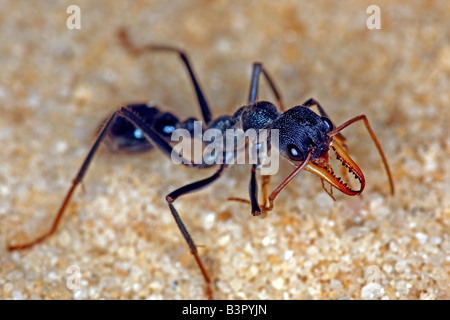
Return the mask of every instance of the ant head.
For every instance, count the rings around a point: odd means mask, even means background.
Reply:
[[[340,145],[329,133],[334,129],[333,123],[326,117],[322,117],[306,107],[302,106],[296,106],[282,114],[279,118],[274,121],[272,128],[279,130],[279,139],[277,148],[281,154],[295,165],[305,165],[305,169],[317,175],[345,194],[352,195],[358,195],[363,191],[365,182],[363,174],[358,166]],[[353,174],[357,185],[359,181],[359,189],[355,188],[345,182],[338,176],[335,173],[330,162],[330,149],[334,153],[337,159],[345,170]],[[310,156],[308,163],[304,164],[309,154]]]
[[[273,122],[272,129],[279,129],[279,135],[278,147],[279,153],[295,164],[303,162],[306,158],[308,153],[312,151],[311,160],[318,160],[322,155],[328,151],[332,138],[327,135],[334,127],[331,121],[325,117],[321,117],[311,110],[303,106],[296,106],[286,111],[277,119]]]

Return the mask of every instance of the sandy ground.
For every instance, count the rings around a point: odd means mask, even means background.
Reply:
[[[368,30],[366,9],[373,1],[225,1],[82,1],[34,1],[5,1],[0,14],[0,144],[0,299],[205,299],[203,279],[165,204],[164,196],[181,185],[208,176],[213,172],[176,167],[158,151],[137,156],[115,155],[102,149],[92,164],[82,187],[77,191],[55,235],[27,251],[9,253],[6,245],[23,242],[46,231],[90,146],[100,122],[121,103],[151,100],[182,118],[200,115],[185,72],[175,56],[161,54],[133,57],[117,42],[116,29],[126,27],[135,43],[164,43],[183,48],[189,55],[215,115],[230,113],[246,103],[252,62],[262,61],[276,82],[288,106],[299,105],[312,96],[321,102],[337,125],[359,114],[366,114],[383,147],[393,172],[397,192],[393,197],[379,157],[362,123],[345,129],[351,153],[366,175],[367,187],[360,197],[350,197],[335,191],[335,202],[322,190],[319,178],[304,171],[276,199],[276,207],[266,219],[253,218],[247,204],[227,201],[227,197],[247,196],[250,168],[246,166],[232,167],[213,186],[175,202],[199,249],[214,282],[215,299],[450,299],[450,243],[449,235],[450,213],[449,132],[450,106],[450,3],[446,1],[375,1],[381,10],[381,30]],[[81,8],[81,30],[68,30],[66,8],[73,3]],[[285,161],[279,174],[271,180],[274,187],[293,169]],[[273,99],[264,84],[259,98]]]

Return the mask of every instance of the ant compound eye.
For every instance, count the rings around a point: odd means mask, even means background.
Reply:
[[[287,147],[287,152],[290,159],[294,161],[301,161],[304,159],[300,150],[297,146],[293,144],[289,144]]]
[[[333,130],[334,128],[334,126],[330,119],[326,117],[321,117],[321,118],[327,127],[329,132]]]

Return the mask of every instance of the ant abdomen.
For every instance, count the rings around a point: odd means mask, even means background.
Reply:
[[[133,153],[146,152],[152,149],[153,145],[145,137],[141,129],[138,128],[128,120],[123,117],[119,116],[115,120],[108,132],[105,142],[108,149],[113,152],[120,152]],[[161,112],[156,106],[144,104],[132,104],[128,106],[130,110],[144,122],[155,130],[164,140],[169,141],[173,131],[185,123],[180,123],[179,119],[171,113],[167,112]],[[188,123],[188,128],[190,124]]]

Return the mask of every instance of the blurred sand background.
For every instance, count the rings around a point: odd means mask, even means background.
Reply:
[[[388,182],[376,149],[362,123],[345,130],[352,156],[365,173],[367,186],[362,196],[352,198],[336,192],[334,203],[322,189],[318,178],[304,171],[277,197],[275,209],[266,219],[253,218],[247,205],[226,200],[228,196],[248,196],[249,166],[231,167],[211,188],[179,199],[175,204],[190,231],[213,279],[216,299],[449,299],[450,245],[449,233],[450,215],[449,131],[450,107],[450,1],[265,1],[35,1],[3,1],[0,20],[0,299],[205,299],[202,277],[164,201],[165,195],[182,185],[213,173],[174,166],[159,152],[137,156],[113,155],[102,149],[84,180],[85,193],[79,188],[55,236],[25,252],[6,252],[7,243],[22,242],[47,230],[64,195],[91,144],[99,123],[121,103],[151,100],[182,117],[199,116],[195,98],[182,65],[175,56],[161,54],[133,57],[120,46],[115,33],[119,27],[126,27],[135,43],[166,43],[186,50],[216,116],[232,112],[247,101],[252,62],[261,60],[275,80],[288,106],[298,105],[312,97],[321,102],[337,125],[359,114],[366,114],[386,153],[396,182],[396,196],[390,196]],[[73,3],[81,8],[81,30],[68,30],[66,8]],[[381,8],[381,30],[368,30],[366,7],[374,4]],[[272,179],[272,188],[293,170],[286,162],[278,175]],[[80,270],[80,290],[69,288],[76,270]],[[264,83],[259,98],[273,99]]]

